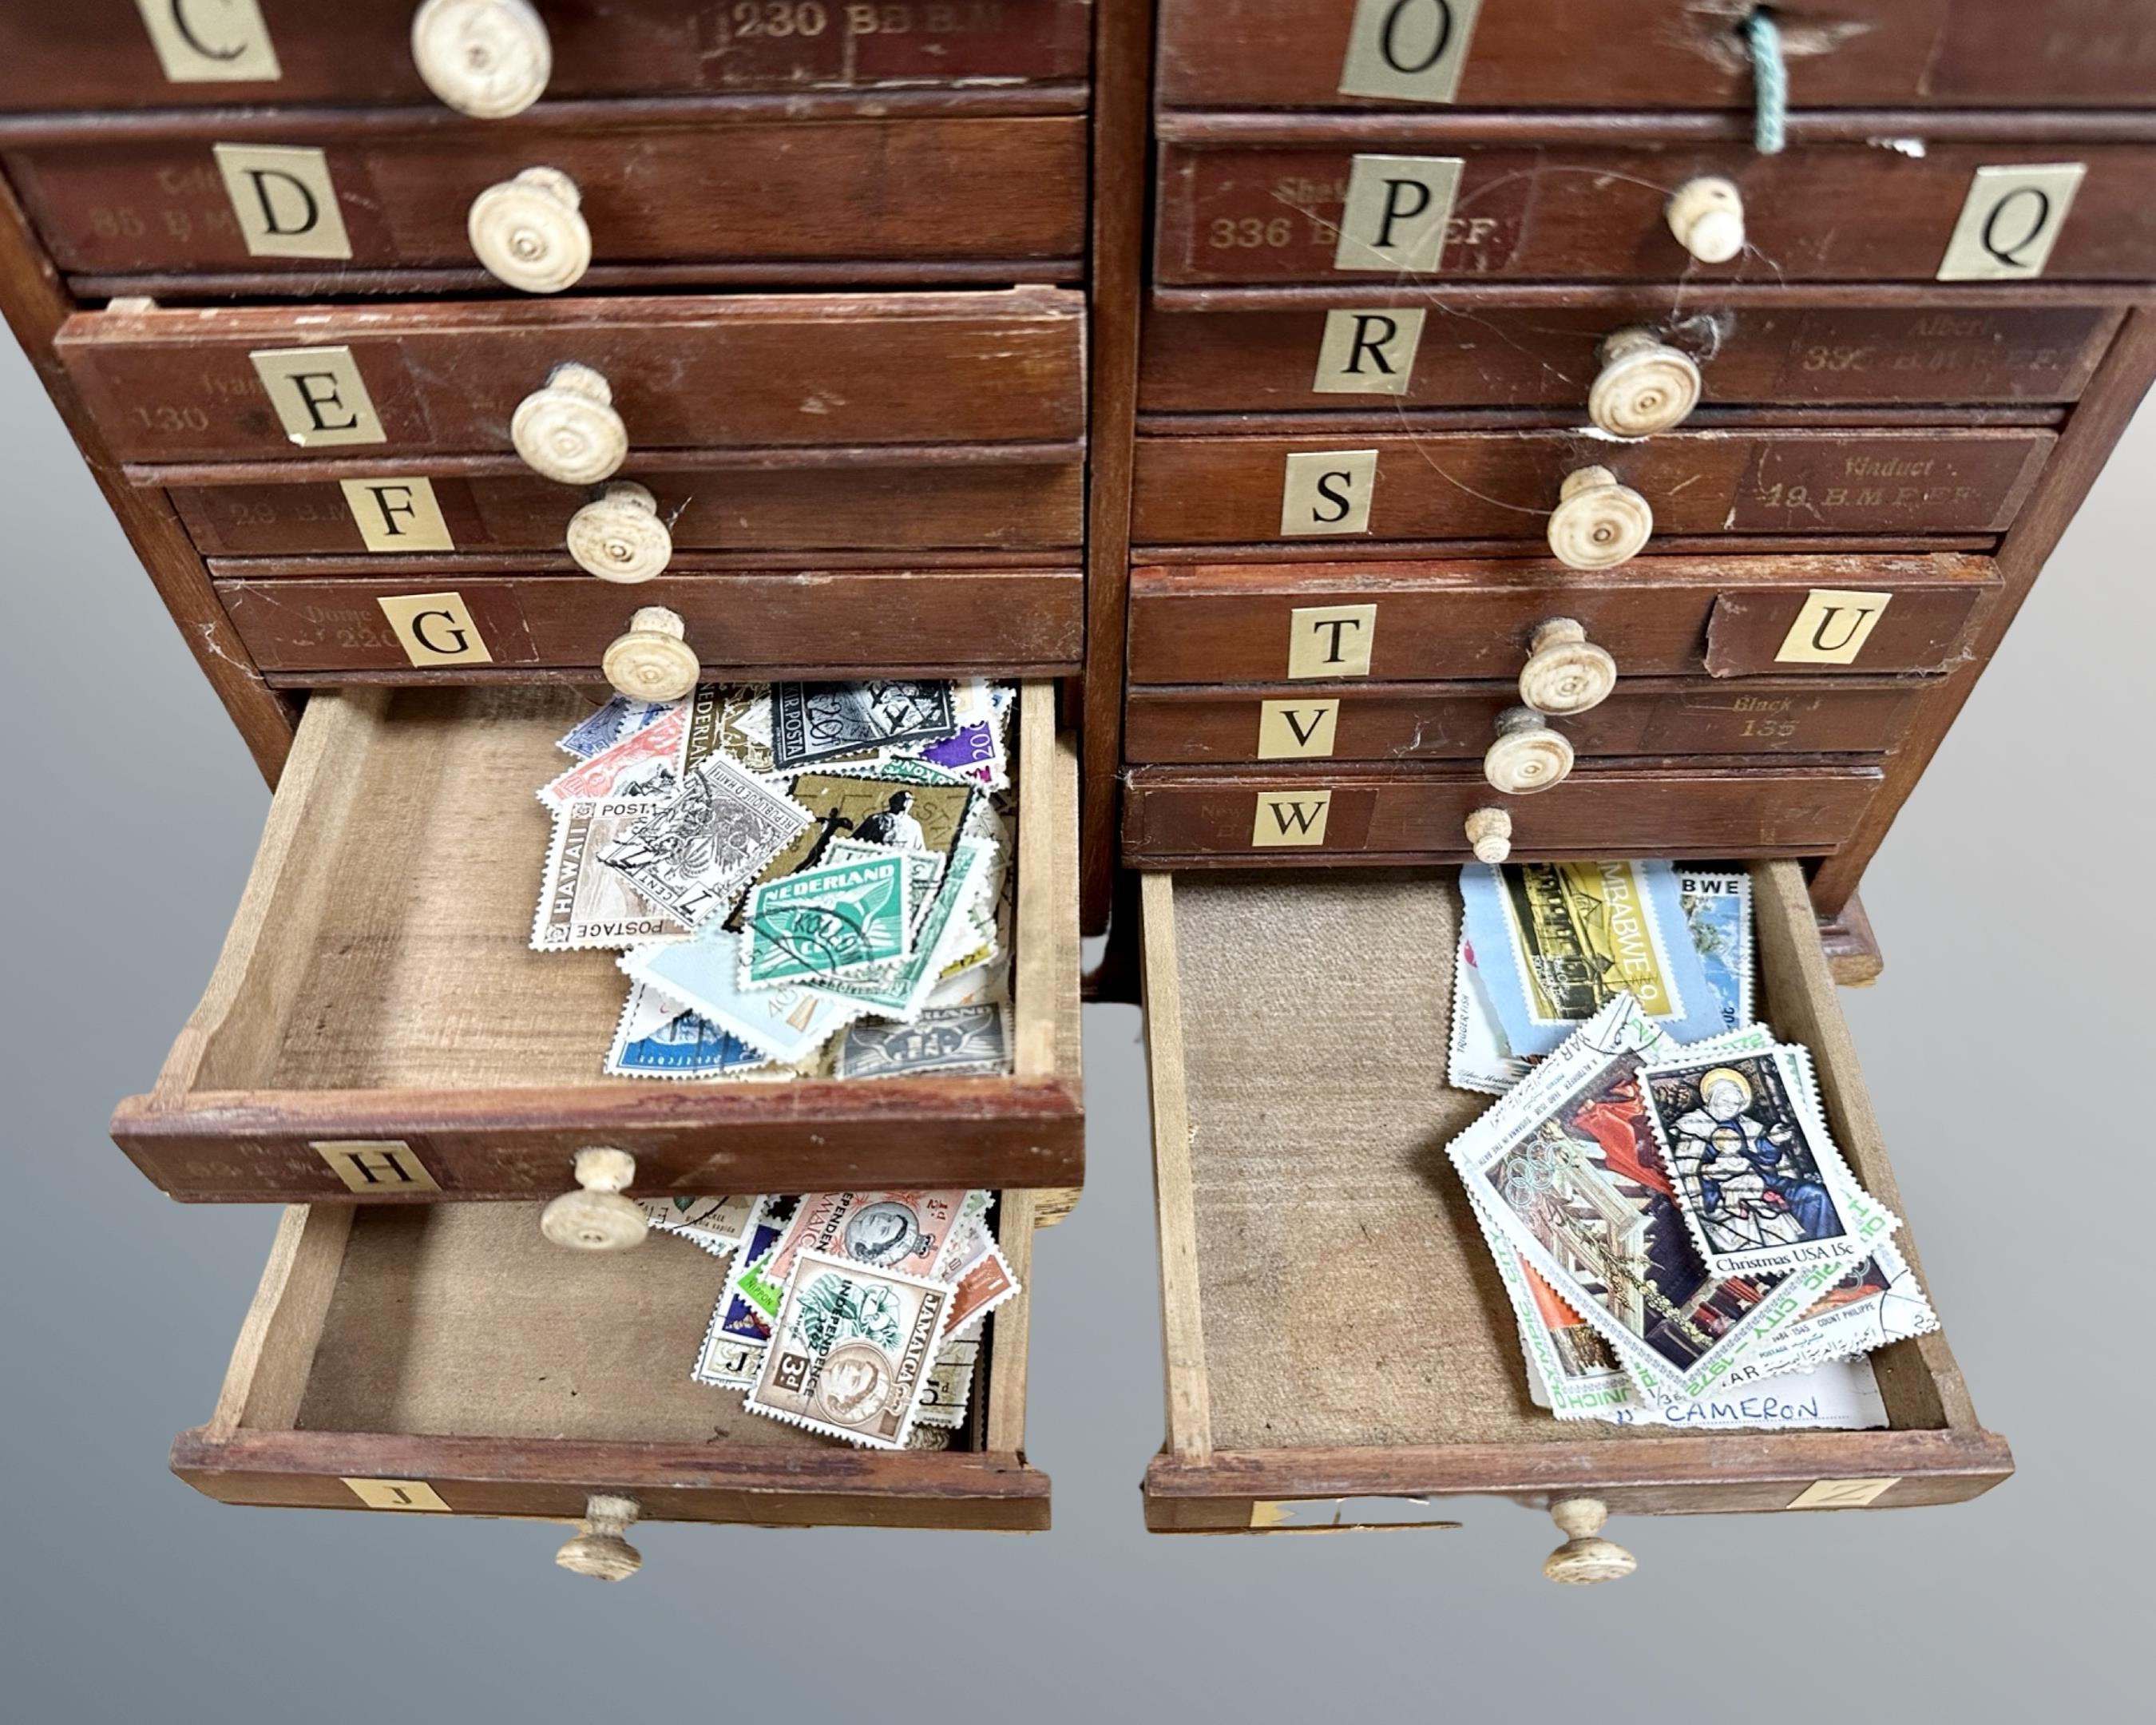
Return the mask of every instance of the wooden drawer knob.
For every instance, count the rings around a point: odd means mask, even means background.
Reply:
[[[583,1532],[560,1547],[555,1560],[558,1565],[576,1574],[608,1582],[624,1581],[641,1568],[641,1554],[624,1536],[639,1515],[640,1506],[635,1499],[608,1494],[592,1494],[588,1498]]]
[[[1537,625],[1530,640],[1530,656],[1519,677],[1521,702],[1539,712],[1557,716],[1583,713],[1602,703],[1614,691],[1618,675],[1615,660],[1605,649],[1587,640],[1584,625],[1573,619],[1550,619]]]
[[[1665,215],[1671,233],[1691,256],[1705,264],[1717,264],[1730,261],[1743,251],[1747,242],[1742,194],[1735,182],[1720,176],[1703,176],[1687,182],[1669,198]]]
[[[1594,466],[1573,470],[1563,481],[1559,501],[1548,526],[1548,540],[1553,556],[1570,567],[1584,571],[1614,567],[1630,560],[1645,547],[1653,529],[1652,508],[1641,495],[1619,482],[1609,469]]]
[[[1509,812],[1501,808],[1486,808],[1472,810],[1465,821],[1465,834],[1477,861],[1493,865],[1503,863],[1510,856],[1512,823]]]
[[[648,489],[632,481],[608,484],[603,496],[580,507],[567,526],[566,542],[572,557],[583,569],[603,579],[624,584],[641,583],[661,573],[670,562],[674,545],[667,525],[658,516],[656,499]]]
[[[480,193],[470,207],[466,224],[470,242],[482,266],[507,286],[533,294],[558,293],[581,280],[593,259],[590,230],[580,212],[581,193],[571,177],[552,167],[532,167]]]
[[[1604,1505],[1598,1500],[1575,1497],[1553,1505],[1549,1512],[1558,1527],[1567,1537],[1565,1543],[1550,1554],[1543,1563],[1543,1574],[1550,1580],[1568,1584],[1589,1584],[1620,1579],[1635,1572],[1637,1561],[1627,1550],[1599,1536],[1609,1514]]]
[[[512,441],[521,459],[542,477],[567,484],[591,485],[613,475],[628,455],[628,434],[623,420],[612,404],[611,388],[603,375],[591,367],[574,363],[557,367],[545,384],[520,402],[510,422]]]
[[[412,20],[411,44],[416,68],[430,90],[448,106],[472,117],[498,120],[520,113],[543,95],[552,70],[551,43],[544,22],[526,0],[424,0]]]
[[[608,646],[601,663],[604,675],[618,693],[633,700],[671,702],[690,695],[700,680],[701,666],[696,654],[685,643],[685,624],[677,614],[663,607],[645,607],[634,613],[629,629]]]
[[[1590,417],[1597,427],[1619,437],[1640,437],[1671,429],[1686,419],[1700,401],[1703,382],[1697,366],[1689,355],[1662,341],[1652,329],[1635,326],[1618,330],[1604,338],[1598,351],[1601,367],[1590,388],[1588,404]]]
[[[1493,788],[1509,794],[1529,794],[1553,788],[1568,776],[1575,760],[1571,742],[1547,723],[1543,715],[1527,706],[1507,708],[1496,722],[1497,737],[1486,752],[1483,763],[1486,779]]]
[[[557,1245],[582,1251],[620,1251],[642,1245],[649,1228],[642,1207],[622,1194],[635,1175],[634,1157],[617,1148],[590,1147],[578,1151],[572,1167],[578,1188],[554,1199],[542,1213],[540,1226],[544,1237]]]

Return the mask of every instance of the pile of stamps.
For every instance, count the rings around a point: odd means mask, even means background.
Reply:
[[[1486,1235],[1517,1319],[1535,1401],[1562,1418],[1707,1427],[1866,1427],[1887,1424],[1866,1353],[1938,1327],[1931,1307],[1892,1240],[1900,1220],[1859,1186],[1830,1132],[1809,1051],[1753,1020],[1750,879],[1742,870],[1656,862],[1565,862],[1462,870],[1465,928],[1455,981],[1450,1072],[1454,1086],[1497,1093],[1501,1099],[1447,1147]]]
[[[559,741],[578,763],[539,790],[553,825],[531,944],[542,953],[618,948],[629,990],[603,1070],[616,1076],[724,1081],[1004,1073],[1011,1070],[1009,963],[1016,807],[1009,768],[1014,687],[976,680],[701,685],[678,703],[610,701]]]
[[[867,1448],[947,1449],[967,1423],[986,1317],[1020,1291],[989,1227],[992,1191],[952,1189],[644,1199],[649,1226],[732,1263],[690,1375],[700,1384],[743,1392],[746,1409]]]

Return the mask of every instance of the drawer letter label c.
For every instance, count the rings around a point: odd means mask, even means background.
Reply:
[[[1855,663],[1893,595],[1887,593],[1827,589],[1811,589],[1776,655],[1776,663],[1845,665]]]
[[[268,82],[280,80],[281,69],[256,0],[136,0],[167,82]]]
[[[491,656],[461,595],[454,592],[378,598],[377,602],[413,666],[424,668],[457,665],[492,663]]]
[[[1379,453],[1375,449],[1295,453],[1286,457],[1280,531],[1282,536],[1306,536],[1367,533]]]
[[[1379,310],[1338,309],[1328,312],[1312,393],[1403,396],[1407,394],[1425,318],[1424,310],[1400,308]]]
[[[1338,90],[1341,94],[1439,104],[1453,102],[1481,0],[1358,0]]]
[[[1258,793],[1251,842],[1254,849],[1322,845],[1325,839],[1332,790],[1321,789]]]
[[[218,144],[212,149],[250,255],[294,259],[349,259],[352,254],[325,151],[310,147]]]
[[[351,349],[338,346],[252,351],[249,357],[291,443],[304,449],[385,443],[387,437]]]

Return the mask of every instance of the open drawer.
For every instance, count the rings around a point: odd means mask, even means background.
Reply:
[[[629,1520],[1038,1530],[1049,1525],[1050,1481],[1023,1459],[1029,1295],[1023,1291],[988,1316],[966,1425],[947,1450],[860,1450],[742,1409],[740,1394],[695,1384],[689,1376],[728,1266],[684,1241],[658,1239],[635,1253],[566,1255],[545,1245],[526,1206],[295,1206],[285,1216],[210,1422],[175,1440],[172,1471],[208,1496],[228,1503],[583,1521],[589,1531],[563,1564],[618,1579],[636,1560],[619,1538]],[[1023,1287],[1029,1285],[1034,1196],[1014,1190],[1000,1199],[998,1240]]]
[[[1163,1532],[1440,1522],[1454,1511],[1426,1500],[1479,1494],[1585,1516],[1931,1504],[1974,1497],[2012,1471],[2007,1445],[1979,1425],[1943,1333],[1902,1341],[1871,1356],[1892,1429],[1796,1433],[1701,1432],[1559,1420],[1530,1402],[1516,1325],[1490,1254],[1443,1147],[1490,1102],[1447,1086],[1446,1055],[1459,901],[1448,870],[1144,878],[1145,973],[1168,1353],[1168,1440],[1144,1483],[1148,1526]],[[1904,1214],[1839,1008],[1799,865],[1779,861],[1753,867],[1761,1013],[1783,1038],[1810,1045],[1834,1132],[1862,1183]],[[1922,1276],[1907,1228],[1897,1240]]]
[[[578,1151],[604,1146],[635,1158],[632,1194],[843,1189],[865,1185],[993,1188],[1081,1184],[1083,1125],[1078,1029],[1075,750],[1056,731],[1055,686],[1029,682],[1020,696],[1014,747],[1016,907],[1013,964],[1014,1070],[1009,1076],[725,1085],[602,1077],[603,1060],[628,987],[611,950],[536,953],[528,945],[549,830],[535,790],[569,763],[554,743],[591,706],[572,689],[504,685],[465,690],[355,690],[316,695],[305,711],[245,895],[206,994],[179,1037],[151,1093],[120,1106],[113,1137],[157,1184],[189,1201],[531,1199],[566,1189]]]

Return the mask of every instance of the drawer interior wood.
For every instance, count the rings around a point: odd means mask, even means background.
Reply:
[[[2005,1444],[1981,1430],[1943,1336],[1907,1341],[1873,1357],[1892,1430],[1716,1436],[1558,1420],[1531,1403],[1512,1312],[1445,1145],[1489,1103],[1447,1086],[1445,1048],[1460,911],[1450,871],[1146,877],[1146,977],[1169,1369],[1169,1441],[1147,1480],[1148,1522],[1159,1531],[1250,1527],[1254,1502],[1301,1497],[1491,1492],[1537,1503],[1583,1490],[1636,1512],[1781,1508],[1818,1478],[1896,1476],[1887,1506],[1974,1496],[2011,1468]],[[1755,867],[1763,1014],[1783,1036],[1810,1045],[1837,1138],[1869,1189],[1901,1209],[1794,863]]]
[[[740,1394],[695,1384],[689,1375],[728,1266],[682,1241],[659,1237],[626,1254],[571,1254],[543,1240],[534,1205],[298,1206],[287,1211],[211,1421],[175,1443],[173,1467],[207,1494],[230,1502],[362,1507],[347,1478],[425,1482],[453,1512],[577,1516],[588,1490],[627,1490],[649,1519],[1045,1527],[1049,1482],[1023,1461],[1027,1297],[1024,1293],[991,1316],[968,1427],[947,1452],[861,1452],[742,1409]],[[998,1236],[1021,1281],[1030,1280],[1031,1195],[1013,1192],[1003,1199]]]
[[[183,1198],[353,1198],[313,1144],[320,1140],[405,1140],[447,1198],[540,1197],[562,1189],[575,1147],[612,1143],[639,1157],[636,1191],[841,1188],[867,1174],[896,1183],[1073,1184],[1081,1158],[1072,752],[1055,734],[1052,685],[1024,685],[1014,742],[1019,804],[1014,995],[1017,1069],[1011,1077],[711,1086],[603,1078],[599,1068],[628,987],[610,951],[535,953],[527,945],[550,828],[536,788],[568,764],[553,743],[591,705],[574,690],[512,685],[456,691],[338,692],[310,703],[239,914],[203,1000],[177,1040],[152,1094],[121,1105],[114,1135],[153,1178]]]

